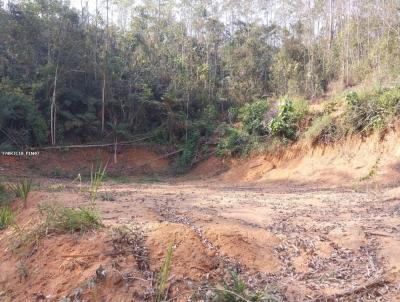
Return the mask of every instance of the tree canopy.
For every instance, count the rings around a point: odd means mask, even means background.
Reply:
[[[126,138],[139,133],[151,133],[160,142],[178,143],[190,141],[191,137],[210,135],[210,125],[217,121],[228,121],[230,109],[264,99],[288,95],[316,98],[323,95],[331,81],[342,81],[344,88],[357,83],[372,75],[381,79],[398,74],[400,66],[400,5],[398,1],[345,0],[247,1],[223,0],[213,1],[161,0],[127,1],[123,0],[87,3],[80,8],[72,7],[68,2],[56,0],[22,0],[0,5],[0,144],[26,146],[111,139],[115,133]]]

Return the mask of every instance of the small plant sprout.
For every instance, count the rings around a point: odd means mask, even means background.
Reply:
[[[32,184],[32,180],[30,179],[26,179],[20,181],[15,184],[10,184],[9,187],[12,192],[17,196],[15,197],[21,198],[24,204],[24,208],[28,207],[27,206],[27,202],[29,194],[31,190]]]
[[[168,297],[168,291],[167,284],[169,277],[171,269],[172,259],[173,247],[172,242],[168,247],[166,255],[163,263],[160,269],[160,270],[157,282],[156,293],[155,302],[159,302],[166,301]]]
[[[98,189],[99,189],[104,179],[107,167],[107,163],[103,168],[101,163],[96,170],[94,170],[92,165],[91,174],[90,188],[89,190],[90,194],[90,198],[93,203],[96,200],[97,196]]]
[[[72,183],[79,182],[78,187],[79,187],[79,191],[82,191],[82,178],[80,173],[79,172],[77,176],[72,182]]]

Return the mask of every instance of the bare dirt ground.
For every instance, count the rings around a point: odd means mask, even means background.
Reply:
[[[170,296],[178,301],[195,300],[207,301],[207,291],[192,295],[202,287],[222,281],[229,270],[237,270],[250,289],[267,289],[284,301],[400,301],[400,201],[397,197],[400,188],[380,188],[358,190],[299,187],[293,184],[243,185],[232,185],[210,181],[143,184],[136,183],[122,184],[106,182],[97,202],[106,228],[85,234],[55,235],[45,238],[35,250],[21,256],[11,251],[7,239],[13,234],[11,230],[1,233],[0,298],[4,301],[59,301],[63,297],[76,295],[90,301],[145,301],[151,294],[152,274],[158,270],[169,244],[173,242],[174,248],[170,281]],[[36,215],[36,204],[43,202],[56,202],[76,206],[88,204],[88,197],[68,181],[40,179],[40,189],[32,194],[28,209],[20,213],[18,219],[21,226],[28,225]],[[148,262],[141,266],[134,249],[121,250],[123,243],[116,241],[111,228],[117,225],[131,225],[140,230],[143,237],[140,244],[148,251]],[[108,273],[106,280],[91,287],[90,282],[101,265]],[[21,277],[21,264],[27,272]]]
[[[90,167],[90,157],[108,158],[109,154],[92,151],[88,154],[67,152],[61,158],[56,153],[44,154],[36,160],[0,158],[0,173],[11,181],[18,176],[34,177],[35,187],[29,198],[27,209],[23,209],[18,201],[14,202],[18,227],[0,231],[0,301],[153,301],[156,279],[169,245],[173,244],[172,266],[167,289],[169,301],[216,301],[214,288],[229,280],[229,271],[236,271],[251,291],[261,290],[269,295],[269,301],[400,301],[400,204],[398,131],[389,135],[385,142],[371,139],[365,142],[349,140],[336,147],[314,149],[302,156],[293,156],[297,149],[277,159],[262,155],[231,164],[213,157],[198,166],[184,177],[168,177],[163,174],[169,163],[154,152],[133,149],[121,155],[118,166],[109,165],[114,177],[108,179],[101,188],[95,203],[105,225],[101,229],[81,234],[49,234],[27,248],[15,248],[14,242],[34,228],[40,219],[38,205],[42,203],[56,203],[76,207],[90,205],[87,183],[71,182],[76,173]],[[135,178],[118,177],[118,170],[132,168]]]

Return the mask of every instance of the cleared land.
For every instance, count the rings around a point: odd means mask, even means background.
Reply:
[[[131,149],[119,154],[119,164],[109,166],[109,176],[98,191],[95,207],[101,216],[104,227],[87,232],[60,233],[43,230],[39,239],[35,231],[40,223],[39,204],[57,204],[75,208],[92,206],[87,181],[72,180],[80,171],[87,172],[94,160],[106,160],[109,155],[106,151],[67,151],[43,153],[37,158],[1,158],[0,170],[11,184],[20,176],[33,177],[34,185],[25,210],[19,200],[13,202],[18,228],[11,227],[0,232],[0,301],[152,301],[157,290],[158,275],[169,246],[173,245],[172,265],[165,290],[170,301],[215,301],[215,288],[230,280],[230,272],[237,272],[250,292],[261,290],[269,295],[271,301],[400,301],[400,187],[397,180],[398,132],[392,132],[384,142],[371,139],[365,142],[351,140],[338,146],[313,149],[294,157],[295,149],[278,158],[258,156],[242,161],[228,163],[213,157],[199,165],[184,177],[175,178],[164,174],[170,163],[158,153],[143,149]]]

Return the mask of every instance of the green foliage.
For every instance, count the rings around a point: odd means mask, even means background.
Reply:
[[[30,179],[24,179],[19,181],[15,184],[10,184],[9,187],[12,192],[17,196],[15,197],[21,198],[23,201],[25,209],[27,206],[27,200],[32,187],[32,180]]]
[[[193,136],[189,138],[187,142],[182,145],[182,150],[181,154],[178,158],[177,163],[177,171],[179,172],[183,172],[187,169],[191,167],[196,151],[198,147],[199,138],[201,138],[197,135],[193,135]]]
[[[193,165],[195,159],[203,153],[207,152],[207,150],[202,148],[203,147],[201,143],[207,140],[209,136],[213,133],[214,128],[214,124],[204,118],[202,118],[191,123],[187,133],[187,139],[182,143],[177,146],[182,150],[180,155],[177,159],[175,164],[177,172],[180,173],[184,172]]]
[[[313,145],[320,144],[328,144],[334,142],[337,138],[339,134],[339,129],[331,115],[324,115],[319,117],[318,117],[313,121],[311,126],[308,128],[304,134],[305,139]]]
[[[16,146],[35,145],[39,145],[44,143],[47,137],[47,126],[41,114],[38,110],[33,100],[19,95],[6,93],[0,91],[0,130],[0,144],[7,142]],[[3,148],[1,151],[5,151]]]
[[[58,205],[51,205],[45,204],[39,206],[40,213],[45,216],[44,224],[48,232],[64,233],[67,232],[84,232],[96,229],[102,226],[101,219],[99,213],[95,209],[91,207],[71,208]]]
[[[400,112],[400,87],[387,90],[378,90],[371,93],[367,93],[360,95],[355,92],[349,93],[346,97],[347,105],[347,109],[344,117],[346,121],[351,127],[354,132],[367,134],[374,130],[384,130],[388,125]]]
[[[160,126],[153,130],[151,134],[151,141],[157,144],[166,144],[169,142],[169,138],[168,133],[166,128],[162,126]]]
[[[0,230],[7,228],[10,225],[14,223],[15,219],[14,213],[12,211],[9,206],[1,206],[0,209]]]
[[[266,133],[265,114],[268,109],[267,101],[259,100],[252,103],[247,103],[239,109],[239,113],[238,116],[240,121],[242,121],[244,129],[250,134],[262,135]]]
[[[254,135],[250,135],[246,132],[239,130],[235,128],[226,128],[224,132],[224,136],[220,140],[217,146],[216,155],[221,157],[226,156],[247,155],[254,149],[258,142],[258,137]]]
[[[307,114],[308,110],[308,106],[306,102],[301,100],[297,100],[293,101],[289,99],[283,99],[278,109],[277,115],[269,122],[268,126],[270,134],[273,136],[282,138],[284,140],[293,140],[297,138],[298,134],[298,124],[301,119]]]
[[[218,117],[218,110],[216,106],[217,105],[212,104],[208,104],[204,109],[203,115],[202,118],[205,121],[212,122],[216,122]]]
[[[9,193],[6,188],[6,185],[3,184],[0,179],[0,206],[3,205],[7,205],[11,199],[11,197]]]
[[[158,277],[156,287],[156,291],[155,302],[158,302],[167,301],[168,297],[167,284],[171,270],[172,261],[173,247],[172,242],[168,247],[163,263],[158,274]]]

